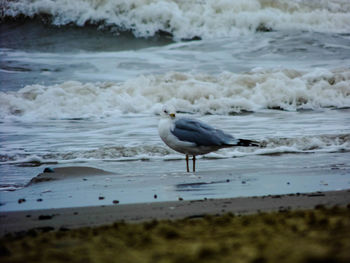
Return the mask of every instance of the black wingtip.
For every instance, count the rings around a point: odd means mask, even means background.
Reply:
[[[261,144],[260,143],[256,141],[243,139],[239,139],[238,144],[237,142],[237,146],[248,147],[261,147]]]

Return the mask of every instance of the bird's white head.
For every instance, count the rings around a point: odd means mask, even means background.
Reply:
[[[165,105],[162,107],[161,116],[164,117],[174,119],[176,116],[176,111],[174,106],[170,105]]]

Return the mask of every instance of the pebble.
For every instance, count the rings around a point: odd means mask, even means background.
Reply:
[[[19,205],[20,204],[27,201],[25,200],[27,199],[22,198],[18,200]]]

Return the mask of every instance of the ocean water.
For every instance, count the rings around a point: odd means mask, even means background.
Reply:
[[[215,197],[276,193],[280,186],[260,188],[267,183],[272,184],[273,180],[264,181],[264,177],[278,172],[282,179],[287,173],[289,182],[294,178],[298,178],[296,186],[283,192],[345,189],[350,187],[350,6],[349,0],[238,1],[184,0],[171,1],[149,0],[102,1],[94,0],[60,1],[44,0],[1,1],[0,40],[1,67],[0,73],[0,187],[3,196],[10,190],[20,189],[46,167],[71,166],[92,166],[133,177],[139,187],[149,178],[155,185],[158,177],[167,191],[185,191],[190,199],[211,195]],[[250,175],[256,184],[233,187],[202,184],[186,184],[186,178],[184,157],[166,147],[159,138],[157,128],[160,109],[166,103],[173,104],[182,116],[197,118],[223,129],[237,137],[262,141],[263,148],[231,148],[208,154],[198,160],[196,176],[209,182],[225,180],[228,175],[237,177],[237,181],[249,181]],[[162,180],[176,174],[182,181]],[[146,200],[140,197],[132,202]]]

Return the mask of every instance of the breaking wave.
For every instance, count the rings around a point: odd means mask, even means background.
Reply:
[[[164,146],[144,145],[142,146],[132,146],[128,147],[124,146],[102,147],[97,149],[81,150],[67,152],[53,153],[31,154],[20,153],[6,154],[0,155],[0,163],[14,164],[26,166],[39,166],[43,164],[58,163],[71,162],[69,161],[82,162],[94,160],[115,161],[147,160],[169,156],[171,157],[174,153]]]
[[[350,107],[350,69],[332,71],[321,69],[315,69],[308,72],[292,70],[256,70],[251,72],[238,74],[227,72],[216,75],[184,73],[173,72],[161,75],[155,75],[141,76],[122,83],[105,82],[101,83],[85,83],[70,81],[51,86],[37,85],[29,85],[15,92],[0,92],[0,117],[5,120],[14,118],[20,120],[70,119],[79,118],[106,118],[117,115],[135,113],[158,114],[163,104],[171,103],[179,110],[186,112],[198,112],[202,114],[233,114],[247,111],[251,112],[269,109],[292,111],[307,109],[311,110],[330,107],[337,108],[345,108]]]
[[[172,35],[175,40],[198,38],[230,37],[251,32],[278,30],[301,30],[322,32],[345,33],[350,32],[350,2],[346,0],[296,0],[292,1],[286,0],[273,1],[269,0],[239,0],[235,1],[219,0],[177,0],[173,1],[153,0],[77,0],[73,1],[65,0],[26,0],[8,1],[2,0],[0,3],[3,19],[21,17],[39,17],[55,25],[60,26],[73,24],[79,26],[84,26],[88,24],[94,24],[103,28],[107,27],[117,31],[126,30],[131,31],[138,37],[150,37],[161,32]]]

